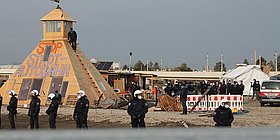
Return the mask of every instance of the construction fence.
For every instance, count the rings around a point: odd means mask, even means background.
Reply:
[[[203,98],[199,103],[194,109],[193,111],[213,111],[218,108],[221,104],[221,100],[224,99],[228,99],[226,100],[230,101],[230,107],[232,110],[232,112],[236,113],[242,111],[243,109],[243,96],[239,95],[213,95],[205,96],[205,98],[204,99],[202,95],[189,95],[187,98],[187,107],[189,112],[197,102],[202,98]],[[181,102],[179,97],[175,98],[174,98],[167,96],[163,96],[159,98],[159,104],[162,110],[169,111],[182,111],[182,107]]]

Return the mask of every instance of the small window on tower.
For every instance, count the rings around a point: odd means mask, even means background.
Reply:
[[[46,32],[50,32],[51,30],[51,23],[52,22],[48,21],[46,23]]]
[[[49,59],[50,54],[52,47],[53,46],[47,46],[45,52],[44,51],[43,61],[48,61]]]
[[[64,22],[64,32],[67,33],[69,32],[71,27],[72,27],[72,23],[70,22]]]
[[[56,21],[52,21],[52,32],[56,32]]]
[[[61,32],[61,21],[56,21],[57,32]]]

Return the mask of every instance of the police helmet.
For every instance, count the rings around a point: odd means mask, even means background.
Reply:
[[[134,93],[135,97],[136,96],[143,93],[141,92],[143,91],[138,90],[137,89]]]
[[[55,96],[55,94],[54,93],[50,93],[48,96],[48,99],[52,100]]]
[[[11,90],[7,93],[13,96],[17,95],[15,94],[17,93],[13,90]]]
[[[32,94],[36,96],[40,96],[40,94],[38,90],[32,90],[31,92],[31,96]]]
[[[80,95],[81,97],[85,96],[85,91],[83,90],[79,90],[77,93],[77,95]]]

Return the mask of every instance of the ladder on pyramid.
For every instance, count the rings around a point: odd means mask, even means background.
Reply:
[[[75,51],[72,49],[73,50],[75,54],[78,59],[78,60],[81,64],[89,77],[90,81],[91,79],[92,84],[94,84],[94,88],[97,93],[101,94],[99,97],[99,98],[95,105],[99,105],[101,98],[102,100],[103,94],[104,93],[102,93],[100,88],[97,84],[97,82],[94,78],[91,73],[85,65],[85,64],[78,53],[77,54],[77,50]],[[68,98],[72,98],[67,100],[67,104],[72,104],[73,100],[75,100],[74,97],[69,96]],[[77,101],[77,98],[76,99]]]

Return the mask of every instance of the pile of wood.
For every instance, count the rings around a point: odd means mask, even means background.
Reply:
[[[182,111],[181,103],[179,99],[178,101],[178,98],[173,98],[167,95],[163,95],[163,96],[158,97],[159,105],[162,110],[167,111]]]

